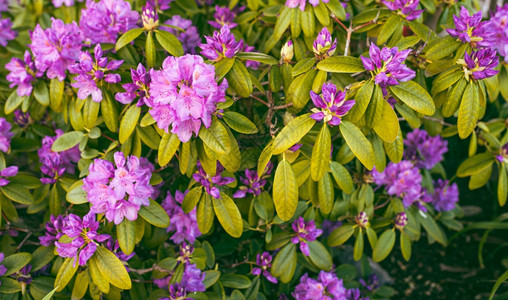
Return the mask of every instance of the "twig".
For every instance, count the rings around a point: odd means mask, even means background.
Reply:
[[[270,105],[268,103],[261,99],[255,96],[253,95],[255,94],[251,94],[250,96],[257,101],[263,104],[268,107],[270,107]]]
[[[380,12],[379,10],[376,16],[373,20],[372,20],[364,24],[359,25],[353,28],[352,25],[352,21],[349,25],[349,27],[347,27],[335,16],[333,16],[334,20],[347,32],[345,48],[344,52],[344,56],[348,56],[350,47],[351,37],[352,33],[367,26],[371,25],[377,22]]]
[[[32,234],[32,232],[28,232],[28,234],[26,236],[17,247],[17,250],[20,250],[23,245],[28,239]]]
[[[135,269],[129,268],[129,272],[133,272],[141,275],[147,273],[151,272],[155,270],[166,273],[171,273],[171,271],[165,269],[160,267],[155,264],[150,268],[142,269]]]
[[[274,110],[279,110],[287,108],[293,106],[293,103],[287,103],[287,104],[276,106],[273,107]]]
[[[441,119],[435,118],[428,116],[424,116],[421,118],[428,120],[436,122],[441,124],[442,125],[449,126],[453,126],[453,124],[448,123]]]

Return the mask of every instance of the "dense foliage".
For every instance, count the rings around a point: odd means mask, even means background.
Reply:
[[[476,1],[397,0],[391,1],[277,0],[162,0],[148,1],[0,0],[0,87],[3,112],[0,121],[0,201],[1,217],[0,262],[0,298],[5,299],[104,299],[356,299],[397,298],[395,290],[377,274],[378,263],[399,252],[408,262],[415,250],[412,244],[421,239],[446,246],[451,233],[472,229],[506,229],[506,214],[464,229],[457,179],[467,177],[472,191],[488,184],[497,192],[496,206],[505,206],[508,190],[508,4],[485,13],[485,21]],[[443,162],[457,151],[449,146],[449,137],[469,141],[468,157],[456,169],[445,168]],[[494,286],[493,293],[508,276],[507,271]]]

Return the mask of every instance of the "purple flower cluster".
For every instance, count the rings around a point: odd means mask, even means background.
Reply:
[[[0,265],[0,276],[6,275],[5,274],[7,270],[7,269],[4,265]],[[5,254],[4,253],[0,253],[0,263],[3,262],[4,258],[5,258]],[[1,281],[0,283],[1,285]]]
[[[367,291],[373,291],[379,288],[380,284],[379,285],[379,280],[378,276],[374,273],[373,273],[366,280],[363,278],[361,278],[357,281],[363,286],[364,286]],[[401,213],[404,214],[405,216],[405,213]]]
[[[18,171],[18,167],[16,166],[9,166],[0,171],[0,187],[7,185],[10,181],[4,177],[12,177],[17,175]]]
[[[300,7],[298,8],[302,11],[304,11],[306,6],[307,0],[286,0],[285,6],[292,8]],[[321,1],[319,0],[309,0],[309,3],[314,7],[318,6]],[[330,1],[328,0],[322,0],[323,3],[327,3]]]
[[[392,1],[386,0],[382,0],[382,2],[386,7],[392,11],[397,11],[397,13],[409,21],[419,18],[421,14],[424,10],[417,10],[419,4],[419,0],[396,0]]]
[[[35,58],[35,65],[38,71],[45,72],[49,79],[57,78],[62,82],[65,78],[65,71],[78,60],[81,52],[83,38],[79,29],[76,23],[65,24],[62,20],[52,18],[52,27],[43,30],[38,23],[31,35],[31,43],[29,46],[32,51]],[[25,62],[27,63],[25,54]]]
[[[132,102],[136,97],[140,97],[138,101],[137,106],[142,106],[149,97],[149,85],[151,81],[150,73],[146,71],[146,68],[140,63],[136,69],[131,68],[131,73],[132,83],[124,84],[121,86],[127,91],[123,93],[117,93],[114,98],[119,102],[123,104],[128,104]]]
[[[337,39],[332,41],[331,34],[326,26],[322,29],[313,43],[313,51],[316,56],[323,59],[331,56],[335,53],[337,45]]]
[[[313,241],[322,234],[322,230],[316,227],[314,220],[308,221],[310,222],[305,222],[303,218],[299,217],[298,219],[293,222],[292,227],[293,231],[297,234],[290,239],[293,244],[300,244],[300,249],[303,254],[307,256],[311,255],[310,254],[309,249],[307,242],[311,242]]]
[[[300,283],[296,286],[292,296],[297,300],[317,300],[348,299],[347,294],[347,289],[343,285],[342,279],[340,279],[332,272],[319,271],[317,279],[310,278],[306,272],[300,279]]]
[[[446,29],[451,36],[459,39],[463,43],[470,43],[473,48],[480,47],[492,47],[492,42],[491,40],[494,33],[493,28],[489,22],[481,22],[482,18],[482,12],[479,11],[471,15],[467,9],[462,5],[459,16],[453,16],[455,25],[455,29]]]
[[[3,19],[2,19],[0,14],[0,46],[4,46],[3,47],[7,46],[8,41],[11,40],[15,39],[17,35],[17,32],[12,30],[12,23],[10,19],[9,18]]]
[[[321,96],[311,90],[310,93],[311,98],[316,108],[312,108],[312,113],[311,118],[317,121],[321,121],[328,123],[332,126],[338,126],[341,122],[341,117],[347,114],[355,103],[354,100],[345,101],[346,92],[339,90],[335,84],[331,83],[325,83],[322,87],[322,91]]]
[[[239,12],[243,11],[246,7],[242,7],[235,9],[231,10],[227,7],[221,7],[217,5],[215,7],[214,20],[208,22],[210,25],[217,29],[221,29],[224,25],[226,25],[231,29],[235,28],[238,24],[234,22],[234,20]]]
[[[182,43],[184,53],[195,54],[196,52],[195,50],[201,40],[201,37],[196,26],[193,25],[191,20],[185,19],[179,15],[175,15],[171,18],[163,23],[165,24],[182,28],[179,30],[170,27],[162,26],[161,29],[169,32],[176,36],[178,40]]]
[[[195,174],[193,174],[193,179],[204,187],[206,192],[210,195],[216,199],[221,199],[220,192],[218,186],[222,186],[227,185],[235,181],[235,178],[229,177],[223,177],[222,174],[224,168],[218,161],[217,164],[216,172],[215,176],[209,176],[206,172],[202,167],[198,160],[197,166],[197,170]]]
[[[382,50],[372,42],[369,49],[369,54],[370,58],[360,56],[363,64],[366,70],[371,72],[375,79],[375,83],[383,88],[383,92],[386,92],[386,87],[389,86],[397,85],[401,82],[409,81],[415,77],[415,71],[409,68],[403,63],[412,50],[410,49],[399,51],[397,47],[389,48],[384,46]]]
[[[83,188],[87,195],[88,201],[92,204],[91,213],[98,214],[105,213],[106,219],[110,222],[114,222],[117,226],[126,218],[131,221],[135,221],[138,216],[138,212],[141,206],[149,206],[150,198],[154,192],[154,188],[149,183],[154,167],[146,158],[139,158],[135,156],[130,156],[126,159],[121,151],[114,154],[115,164],[107,160],[97,159],[89,166],[89,174],[83,181]]]
[[[240,50],[243,46],[243,41],[241,40],[237,42],[235,36],[230,32],[230,28],[225,24],[220,30],[220,32],[216,31],[213,33],[213,37],[205,36],[206,44],[201,44],[198,46],[202,49],[201,54],[212,61],[216,62],[220,60],[225,57],[230,58],[234,57]]]
[[[499,54],[504,57],[505,62],[508,62],[508,4],[497,7],[496,11],[490,20],[490,24],[493,28],[493,34],[491,38],[492,43],[494,48],[496,48]]]
[[[188,214],[183,211],[180,205],[183,201],[184,197],[187,192],[183,193],[176,190],[174,198],[169,191],[166,198],[163,201],[161,205],[166,211],[171,219],[171,223],[167,229],[168,232],[174,232],[170,239],[177,244],[182,244],[186,239],[189,243],[193,244],[195,241],[201,234],[198,227],[196,216],[196,210],[195,208],[190,212]]]
[[[41,245],[48,247],[54,244],[54,242],[58,241],[64,234],[62,230],[65,226],[65,220],[63,216],[61,215],[56,216],[52,215],[50,217],[50,221],[46,223],[45,227],[46,227],[45,235],[40,237],[39,238]]]
[[[217,102],[225,102],[225,91],[228,86],[226,79],[220,86],[215,82],[215,67],[204,63],[203,57],[188,54],[181,57],[169,57],[164,60],[162,70],[156,71],[151,71],[150,98],[146,102],[151,109],[150,114],[157,123],[158,127],[168,132],[171,125],[171,132],[177,135],[182,142],[188,142],[193,133],[198,134],[202,124],[207,128],[211,126],[212,114],[216,112]]]
[[[269,270],[267,269],[271,267],[272,260],[272,256],[267,252],[263,252],[262,254],[257,254],[256,262],[256,265],[260,267],[254,267],[252,270],[252,274],[256,276],[258,276],[262,274],[266,279],[275,284],[278,282],[276,278],[272,276]]]
[[[424,197],[426,198],[425,202],[430,202],[434,206],[437,211],[449,211],[454,209],[456,204],[459,200],[459,192],[458,187],[456,183],[451,184],[451,186],[447,180],[438,179],[437,182],[434,182],[434,194],[426,194]]]
[[[11,140],[14,134],[11,131],[11,124],[4,118],[0,117],[0,151],[6,153],[9,151]]]
[[[9,10],[8,6],[9,4],[9,0],[0,0],[0,12],[7,12]]]
[[[129,2],[122,0],[101,0],[98,2],[91,0],[87,0],[86,9],[82,9],[80,22],[79,24],[86,41],[92,44],[105,43],[115,44],[117,39],[118,35],[136,27],[140,17],[138,12],[131,9],[131,5]]]
[[[62,230],[63,234],[64,234],[73,240],[68,243],[66,243],[55,241],[57,254],[62,257],[75,257],[74,266],[77,260],[81,266],[85,265],[88,260],[93,256],[97,248],[97,242],[102,243],[111,237],[106,234],[98,234],[99,223],[95,218],[95,214],[89,213],[81,219],[78,215],[71,214],[65,218]]]
[[[186,264],[184,272],[180,283],[174,283],[169,286],[169,298],[160,298],[164,300],[187,299],[191,299],[185,296],[189,294],[195,292],[204,292],[206,289],[203,281],[205,277],[205,273],[204,273],[193,264]]]
[[[406,208],[414,204],[421,209],[424,207],[419,203],[423,193],[421,184],[422,180],[422,177],[418,168],[410,161],[404,160],[398,163],[389,163],[383,172],[378,172],[375,168],[372,172],[372,174],[374,181],[377,185],[384,185],[388,194],[397,197],[401,197],[405,208]]]
[[[409,133],[408,133],[404,143],[406,147],[404,154],[407,159],[415,162],[416,166],[420,168],[431,169],[438,163],[443,160],[443,155],[448,151],[447,142],[440,136],[431,137],[425,130],[416,129]]]
[[[58,8],[58,7],[62,7],[60,6],[65,5],[67,7],[75,6],[73,5],[75,4],[74,0],[52,0],[53,5]],[[84,0],[77,0],[78,2],[82,2]]]
[[[18,85],[17,92],[20,97],[27,96],[31,94],[33,88],[32,84],[36,77],[42,76],[42,72],[36,71],[35,65],[32,59],[31,55],[29,51],[25,51],[24,58],[23,60],[18,58],[12,58],[10,62],[5,65],[5,68],[11,72],[6,76],[7,81],[12,82],[8,87],[12,88]]]
[[[77,145],[74,147],[65,151],[59,152],[55,152],[50,149],[56,139],[63,135],[63,131],[59,129],[55,130],[56,136],[46,136],[42,141],[42,147],[38,151],[39,160],[42,165],[41,168],[41,172],[50,178],[40,178],[41,182],[45,184],[50,184],[55,183],[58,178],[66,171],[71,174],[74,174],[75,170],[75,165],[79,160],[81,154]]]
[[[112,60],[108,62],[108,58],[103,55],[103,52],[100,44],[97,44],[94,50],[95,62],[89,52],[82,52],[79,58],[79,62],[69,67],[69,71],[74,74],[79,74],[74,78],[75,82],[71,84],[73,88],[78,88],[78,92],[77,94],[79,99],[85,99],[91,95],[94,102],[100,102],[103,97],[102,92],[98,85],[102,85],[103,81],[109,83],[117,83],[121,81],[120,75],[106,72],[117,70],[123,62],[123,60]]]
[[[256,170],[252,170],[246,169],[245,172],[245,177],[240,176],[239,180],[245,185],[240,187],[233,195],[234,198],[243,198],[247,196],[247,194],[251,194],[254,196],[258,196],[267,182],[263,177],[270,175],[273,165],[270,161],[265,169],[264,174],[260,179]]]
[[[463,69],[467,80],[471,77],[476,80],[479,80],[491,77],[500,72],[494,69],[499,63],[499,58],[496,51],[489,48],[474,50],[471,55],[466,52],[464,55],[464,59],[457,60],[457,63],[463,65]]]

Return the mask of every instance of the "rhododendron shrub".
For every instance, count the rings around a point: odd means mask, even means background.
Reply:
[[[0,0],[0,93],[3,109],[0,116],[0,298],[10,299],[248,299],[383,299],[400,297],[382,276],[380,263],[389,257],[410,261],[419,249],[414,242],[447,245],[450,237],[464,228],[461,198],[470,191],[488,185],[498,207],[505,206],[508,192],[508,24],[508,5],[486,13],[472,9],[470,1],[453,3],[411,0],[380,1],[298,0],[259,1],[168,0],[150,1],[109,0],[12,2]],[[485,221],[470,229],[507,228]],[[459,178],[469,178],[464,186]]]

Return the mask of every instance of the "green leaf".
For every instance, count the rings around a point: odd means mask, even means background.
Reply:
[[[216,270],[208,270],[203,273],[205,273],[205,277],[203,281],[203,283],[205,286],[205,288],[208,288],[215,284],[221,275],[221,272]]]
[[[396,31],[398,27],[402,26],[401,19],[399,15],[397,14],[392,14],[382,26],[377,40],[377,45],[382,45],[386,43],[392,35]]]
[[[340,189],[342,189],[346,194],[350,194],[353,190],[353,181],[351,176],[347,169],[339,163],[335,161],[332,161],[330,165],[331,171],[333,177]]]
[[[58,78],[53,78],[50,82],[49,88],[50,102],[50,108],[56,112],[60,112],[62,108],[62,104],[64,92],[65,82],[58,80]]]
[[[214,218],[215,217],[214,210],[212,203],[211,197],[208,193],[204,193],[203,197],[202,197],[197,206],[196,215],[199,229],[202,234],[207,234],[210,230],[213,224]]]
[[[230,71],[226,75],[227,80],[230,88],[237,94],[241,97],[245,98],[249,97],[253,90],[252,81],[249,72],[243,63],[236,59]]]
[[[455,38],[447,35],[439,39],[436,43],[430,44],[426,50],[426,59],[431,61],[435,61],[450,55],[462,44]]]
[[[454,68],[450,70],[452,72],[444,72],[439,75],[433,80],[432,87],[432,94],[435,95],[438,93],[446,90],[451,86],[464,77],[464,73],[459,69],[458,68]]]
[[[146,41],[145,44],[145,52],[147,64],[148,68],[152,68],[156,66],[155,65],[157,60],[156,49],[155,43],[153,37],[153,32],[149,31],[147,35]]]
[[[127,110],[124,115],[122,119],[120,124],[119,135],[119,143],[124,144],[134,131],[138,122],[141,112],[141,108],[135,105],[131,105]]]
[[[372,170],[374,163],[374,154],[372,146],[370,143],[360,130],[353,124],[344,120],[340,125],[339,129],[345,140],[351,150],[360,161],[367,169]]]
[[[71,299],[82,299],[85,295],[89,285],[89,270],[85,270],[77,274],[74,284],[71,296]]]
[[[150,206],[142,206],[138,212],[139,215],[149,223],[157,227],[163,228],[167,228],[170,224],[170,220],[168,215],[166,211],[156,202],[150,198]]]
[[[401,232],[400,239],[400,243],[401,251],[403,256],[406,261],[409,261],[411,256],[411,243],[410,239],[408,235],[402,231]]]
[[[390,229],[388,229],[380,236],[373,250],[373,253],[372,258],[374,262],[379,262],[385,259],[389,254],[392,250],[395,242],[396,236],[394,230]]]
[[[304,59],[299,61],[293,66],[292,71],[292,76],[295,77],[299,75],[307,72],[315,65],[316,59],[314,58],[306,58]]]
[[[495,284],[492,289],[489,299],[489,300],[493,300],[494,298],[494,296],[497,290],[501,285],[503,283],[507,280],[508,280],[508,270],[507,270],[498,278]]]
[[[417,218],[419,222],[427,232],[431,238],[443,245],[446,246],[447,244],[447,239],[446,235],[443,231],[438,225],[435,221],[430,215],[426,215],[425,217],[420,214],[417,214]]]
[[[309,257],[312,262],[320,269],[323,270],[328,271],[333,267],[333,263],[332,258],[330,254],[324,245],[319,242],[320,241],[314,240],[316,241],[309,242],[307,243],[309,247]]]
[[[277,186],[279,188],[273,189],[273,198],[277,214],[283,221],[287,221],[292,218],[296,209],[298,202],[298,188],[296,184],[295,176],[292,168],[289,162],[285,160],[282,160],[277,167],[275,174],[274,181],[274,186]]]
[[[176,134],[168,133],[164,132],[164,133],[160,142],[158,152],[158,159],[159,165],[164,166],[168,164],[169,163],[176,152],[180,144],[180,140]]]
[[[72,278],[77,270],[79,265],[76,260],[78,259],[74,257],[70,257],[65,259],[59,270],[54,283],[54,287],[58,290],[56,291],[62,291],[66,286]]]
[[[54,294],[56,293],[57,289],[55,288],[49,292],[46,296],[41,299],[44,300],[50,300],[52,299]]]
[[[457,170],[457,177],[466,177],[480,172],[493,164],[495,160],[492,154],[487,152],[479,154],[470,157],[459,166]]]
[[[125,218],[122,222],[116,226],[117,237],[121,250],[127,255],[131,254],[135,247],[135,235],[136,235],[135,231],[136,227],[135,222],[129,220]]]
[[[387,143],[385,142],[383,143],[385,150],[386,153],[392,162],[397,163],[401,161],[403,156],[404,145],[403,141],[402,132],[400,129],[398,135],[396,139],[393,143]]]
[[[232,58],[225,57],[220,60],[214,64],[215,68],[215,72],[217,79],[218,80],[222,80],[231,69],[232,68],[234,63],[235,63],[235,59],[233,58]]]
[[[7,276],[15,273],[22,269],[25,266],[31,261],[32,257],[33,256],[29,253],[23,252],[14,254],[8,256],[2,261],[2,265],[6,268],[6,270],[4,275]]]
[[[271,39],[278,41],[289,26],[291,21],[291,8],[285,6],[284,5],[278,15],[277,19]],[[269,51],[271,49],[265,49],[265,51]]]
[[[108,280],[111,284],[121,289],[127,290],[131,288],[132,286],[131,280],[124,265],[122,263],[118,257],[114,254],[102,246],[98,246],[96,251],[95,256],[97,260],[97,265],[104,278]]]
[[[50,103],[50,97],[48,87],[45,81],[41,80],[40,80],[38,81],[37,81],[34,87],[33,94],[36,99],[40,104],[44,106],[48,106]]]
[[[5,294],[13,294],[18,292],[22,290],[20,282],[9,277],[2,277],[1,280],[2,284],[0,286],[0,293]],[[18,299],[16,298],[11,298],[14,299]]]
[[[364,238],[362,230],[360,229],[356,239],[353,251],[353,257],[355,261],[358,261],[362,258],[364,249]]]
[[[213,207],[217,218],[227,233],[234,237],[238,238],[242,235],[243,229],[243,223],[241,215],[239,210],[237,206],[233,200],[226,194],[221,192],[221,199],[216,199],[212,196],[213,203]]]
[[[89,97],[85,100],[83,108],[83,119],[85,128],[90,129],[91,129],[97,126],[96,125],[100,108],[100,103],[93,101],[91,97]]]
[[[85,134],[83,132],[79,131],[73,131],[65,133],[56,139],[52,145],[51,150],[55,152],[60,152],[65,151],[72,148],[81,142],[81,141]]]
[[[338,0],[331,0],[327,3],[325,3],[325,4],[330,11],[337,17],[341,20],[345,20],[346,18],[346,13],[343,6],[341,4]]]
[[[388,102],[383,100],[383,104],[382,117],[380,122],[376,125],[373,128],[377,135],[384,141],[388,143],[393,143],[396,139],[398,135],[400,128],[398,118],[395,112],[391,106]]]
[[[334,202],[334,190],[332,181],[329,174],[325,173],[323,177],[319,180],[318,185],[318,192],[319,206],[323,214],[329,214],[332,210]]]
[[[263,53],[255,52],[240,52],[236,54],[236,57],[240,59],[248,60],[260,62],[267,65],[276,65],[278,64],[278,60],[271,56]]]
[[[30,262],[30,263],[32,267],[32,272],[34,272],[40,269],[52,261],[52,260],[55,256],[54,252],[55,250],[55,245],[48,246],[50,247],[42,246],[38,247],[32,254],[32,258]]]
[[[8,185],[0,187],[0,189],[5,196],[11,200],[15,202],[28,205],[33,204],[34,200],[32,196],[28,190],[23,186],[19,184],[13,183],[8,184]]]
[[[230,140],[231,148],[230,153],[226,155],[222,155],[218,154],[217,157],[220,162],[228,172],[234,173],[239,170],[242,162],[242,155],[237,141],[229,128],[225,127],[227,131]]]
[[[121,36],[117,41],[115,47],[116,52],[134,40],[140,35],[144,32],[144,28],[135,28],[128,31]]]
[[[266,167],[270,161],[271,158],[273,154],[272,142],[273,140],[266,145],[266,146],[261,153],[259,157],[257,168],[257,173],[260,178],[264,173],[266,168]]]
[[[329,168],[330,163],[331,145],[331,136],[328,128],[325,122],[318,135],[312,151],[311,164],[311,176],[314,181],[318,181],[322,178]]]
[[[335,73],[354,73],[361,72],[365,71],[363,64],[359,58],[347,56],[332,56],[321,61],[316,65],[317,69],[328,72]]]
[[[307,103],[310,98],[310,93],[314,79],[316,76],[317,71],[314,69],[312,69],[307,72],[294,79],[288,88],[286,96],[287,96],[286,103],[292,103],[294,109],[299,110],[303,109]]]
[[[247,134],[253,134],[258,132],[258,129],[255,124],[246,117],[243,115],[236,112],[230,111],[228,111],[223,114],[223,118],[226,123],[234,130],[240,133]]]
[[[303,12],[302,10],[300,15],[301,19],[301,24],[302,30],[305,36],[308,37],[313,37],[315,33],[316,29],[315,19],[314,8],[309,5],[308,4]]]
[[[229,136],[226,130],[222,124],[215,118],[214,118],[210,127],[208,128],[201,128],[199,132],[199,136],[204,143],[212,150],[219,154],[229,154],[231,147]]]
[[[451,117],[457,110],[463,97],[463,95],[467,85],[467,80],[464,78],[462,78],[450,88],[447,94],[447,98],[444,102],[442,107],[442,111],[443,117]]]
[[[506,204],[506,202],[508,194],[508,177],[506,167],[504,167],[504,164],[501,164],[499,172],[498,188],[497,192],[499,205],[502,207]]]
[[[274,259],[272,264],[271,271],[272,275],[276,277],[282,276],[286,273],[291,273],[291,278],[295,270],[297,258],[296,249],[296,244],[289,243],[281,249]]]
[[[83,181],[79,180],[81,181],[77,181],[73,184],[71,186],[66,194],[66,199],[69,203],[76,204],[81,204],[86,203],[88,202],[86,193],[83,189]]]
[[[471,81],[465,89],[459,109],[457,124],[459,137],[462,139],[464,139],[468,137],[474,129],[478,120],[480,111],[480,98],[478,89],[476,85]]]
[[[246,276],[237,274],[224,274],[220,277],[220,281],[224,287],[234,288],[235,289],[245,289],[250,287],[252,283],[250,279]]]
[[[394,86],[389,86],[390,92],[397,98],[403,102],[416,111],[421,113],[425,115],[433,115],[435,110],[434,103],[431,97],[425,89],[417,83],[413,81],[406,82],[402,82],[398,85]]]
[[[90,276],[93,282],[102,293],[108,294],[110,291],[111,286],[110,285],[109,281],[105,278],[104,277],[99,269],[97,256],[92,256],[88,263],[88,268]]]
[[[137,134],[140,138],[142,142],[143,143],[151,149],[156,150],[158,150],[160,144],[161,138],[159,134],[154,128],[153,126],[149,126],[145,127],[137,126],[136,128],[136,132]]]
[[[173,56],[181,56],[185,53],[184,52],[183,48],[180,42],[174,35],[167,31],[162,30],[158,30],[155,32],[155,36],[157,40],[164,49]]]
[[[355,97],[355,103],[347,115],[348,119],[353,122],[357,122],[364,114],[371,100],[373,92],[375,86],[373,80],[369,80],[360,87]]]
[[[272,149],[272,154],[279,154],[283,152],[291,147],[295,144],[299,142],[301,138],[307,134],[316,122],[314,119],[310,118],[310,114],[304,114],[294,119],[285,126],[274,139]]]
[[[365,122],[367,126],[372,128],[378,126],[383,116],[384,108],[384,103],[386,102],[384,99],[382,90],[380,86],[376,85],[368,106],[365,112]]]

